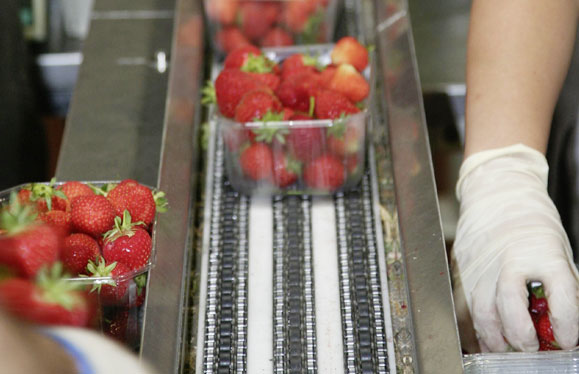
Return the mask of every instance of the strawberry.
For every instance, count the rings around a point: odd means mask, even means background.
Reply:
[[[558,350],[561,349],[555,340],[548,312],[548,303],[542,285],[531,287],[531,292],[529,310],[536,331],[540,346],[539,351]]]
[[[364,99],[368,96],[370,90],[370,86],[364,77],[352,65],[344,63],[338,66],[332,77],[328,83],[327,88],[342,94],[343,95],[353,102],[358,102]]]
[[[239,28],[233,26],[229,26],[219,30],[216,35],[217,43],[220,49],[224,51],[226,54],[231,52],[237,48],[246,45],[250,45],[251,43],[243,34]]]
[[[210,0],[204,2],[206,13],[209,19],[216,21],[222,25],[228,25],[233,23],[236,17],[237,12],[239,4],[238,5],[238,0]]]
[[[312,117],[308,115],[303,113],[296,112],[288,119],[293,121],[302,120],[313,120],[313,118]]]
[[[31,205],[20,205],[17,193],[12,193],[10,203],[0,214],[0,227],[4,232],[0,238],[0,264],[6,265],[18,274],[27,277],[33,277],[43,265],[52,265],[58,258],[63,239],[62,232],[47,224],[35,222],[36,216]]]
[[[132,223],[130,212],[124,211],[122,220],[119,216],[114,218],[114,228],[106,233],[102,250],[104,258],[108,263],[115,262],[123,263],[131,270],[137,270],[146,266],[150,257],[152,246],[152,241],[148,232],[139,226],[141,222]]]
[[[90,195],[94,194],[93,190],[87,185],[81,182],[75,181],[69,181],[57,187],[57,190],[61,191],[67,198],[70,203],[78,196]]]
[[[146,296],[147,275],[148,274],[144,273],[134,277],[135,286],[136,285],[134,293],[129,293],[129,300],[128,307],[136,307],[140,306],[144,303]]]
[[[15,316],[31,322],[43,325],[65,325],[83,327],[88,326],[94,313],[93,306],[85,292],[79,290],[78,285],[63,278],[61,263],[55,263],[50,270],[46,268],[39,272],[36,280],[17,278],[13,278],[0,282],[0,304],[6,310]]]
[[[318,119],[336,119],[349,114],[354,114],[360,111],[349,99],[338,93],[328,90],[318,90],[315,94],[315,114]]]
[[[270,147],[262,143],[254,143],[242,151],[239,161],[240,161],[241,168],[244,174],[253,180],[257,181],[262,180],[266,180],[270,178],[272,174],[273,162],[273,155]]]
[[[57,190],[55,186],[56,181],[53,177],[49,184],[37,183],[30,185],[31,192],[30,197],[30,201],[35,202],[39,212],[45,212],[51,210],[67,210],[69,206],[68,203],[67,198],[62,192]]]
[[[94,261],[101,255],[101,250],[97,241],[89,235],[81,233],[73,233],[65,238],[60,258],[65,268],[73,274],[87,274],[87,266],[90,261]]]
[[[367,49],[354,38],[350,36],[347,36],[340,39],[335,45],[331,53],[331,57],[332,63],[336,65],[344,64],[349,64],[355,67],[360,73],[364,70],[368,64],[368,53]]]
[[[217,76],[215,83],[215,90],[217,103],[220,111],[225,117],[232,118],[234,117],[236,108],[243,97],[248,92],[257,89],[263,89],[270,90],[263,83],[252,78],[248,73],[235,69],[225,69]]]
[[[363,139],[357,127],[343,121],[337,120],[327,131],[327,147],[330,152],[335,155],[341,157],[348,155],[355,154],[360,150]]]
[[[297,111],[308,113],[311,106],[311,98],[315,96],[317,91],[320,86],[319,74],[307,71],[291,75],[291,78],[282,81],[282,82],[276,91],[276,93],[283,105]]]
[[[22,188],[24,189],[20,189],[17,194],[19,202],[23,205],[28,204],[32,204],[32,202],[30,198],[32,191],[28,188]]]
[[[66,236],[71,232],[72,228],[71,219],[71,215],[70,211],[55,210],[51,210],[39,214],[38,218],[42,221],[46,223],[51,225],[57,229],[62,231],[62,235]]]
[[[325,140],[324,132],[322,128],[316,127],[292,127],[289,133],[286,137],[287,146],[292,156],[301,161],[310,161],[316,158],[322,153]]]
[[[533,321],[537,321],[542,315],[548,313],[548,304],[542,287],[534,287],[531,291],[529,310]]]
[[[304,171],[303,177],[306,184],[312,188],[333,191],[340,187],[344,182],[344,167],[341,161],[334,156],[326,154],[319,157],[307,165]]]
[[[263,55],[255,55],[251,53],[248,54],[240,68],[241,71],[248,73],[250,77],[263,83],[272,90],[275,91],[279,85],[280,79],[277,73],[279,69],[276,63]]]
[[[555,340],[551,323],[547,312],[538,319],[535,325],[537,336],[539,340],[540,346],[539,350],[543,351],[548,350],[560,350],[559,346]]]
[[[261,41],[261,46],[265,47],[288,46],[294,45],[294,41],[292,35],[283,29],[278,27],[274,27],[267,32]]]
[[[284,16],[283,20],[286,25],[291,31],[295,33],[299,33],[303,32],[306,28],[309,19],[312,14],[316,10],[317,6],[317,1],[307,0],[291,0],[286,2],[286,6],[284,10]]]
[[[292,75],[299,73],[306,72],[316,73],[317,71],[318,63],[316,58],[303,54],[297,53],[293,54],[284,60],[281,67],[281,73],[282,81],[288,79]]]
[[[133,220],[142,222],[145,227],[149,227],[154,220],[157,207],[153,192],[147,187],[131,179],[124,180],[107,193],[107,198],[114,207],[116,215],[120,217],[127,209]]]
[[[280,188],[285,188],[296,182],[301,171],[301,164],[287,156],[281,151],[277,151],[273,153],[273,179],[275,184]]]
[[[118,305],[127,295],[127,291],[130,284],[130,279],[126,275],[131,271],[125,264],[118,262],[108,262],[101,256],[96,263],[91,260],[90,259],[87,265],[87,269],[89,276],[98,278],[105,277],[110,277],[112,278],[111,282],[94,284],[94,285],[90,292],[98,292],[99,298],[103,305]]]
[[[242,5],[240,12],[240,19],[241,29],[244,35],[251,40],[256,41],[260,39],[267,34],[268,30],[274,26],[278,19],[280,11],[279,3],[271,2],[266,2],[252,1]]]
[[[114,224],[115,212],[114,206],[103,196],[97,195],[78,196],[71,204],[72,223],[73,229],[78,232],[85,233],[95,237],[99,236],[112,228]]]
[[[259,56],[262,54],[261,50],[257,47],[253,45],[249,44],[250,45],[245,45],[235,49],[228,54],[224,62],[224,69],[240,69],[245,64],[247,60],[251,55],[255,56]]]
[[[320,76],[321,83],[324,88],[329,88],[329,84],[337,70],[337,67],[333,65],[328,65],[321,71]]]
[[[241,100],[235,110],[235,120],[239,122],[249,122],[259,120],[268,112],[273,112],[277,113],[283,111],[283,106],[276,96],[267,91],[259,89],[246,93]]]

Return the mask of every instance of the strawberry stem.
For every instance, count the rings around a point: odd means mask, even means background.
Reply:
[[[26,204],[21,204],[16,192],[12,192],[10,195],[10,200],[8,206],[3,208],[0,214],[0,229],[5,230],[7,235],[14,235],[26,230],[35,220],[37,216],[33,206]]]
[[[41,296],[42,300],[48,303],[53,303],[58,304],[70,311],[79,301],[80,296],[72,292],[73,291],[80,289],[81,285],[77,283],[68,281],[65,279],[70,276],[63,272],[63,267],[61,262],[56,262],[50,267],[46,267],[46,266],[39,270],[36,279],[36,284],[41,290]]]

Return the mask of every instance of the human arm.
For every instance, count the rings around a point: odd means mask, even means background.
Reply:
[[[545,1],[541,0],[474,0],[472,5],[467,50],[467,76],[465,157],[480,151],[521,143],[545,153],[554,107],[569,65],[576,33],[579,5],[576,0]]]
[[[573,262],[570,245],[557,212],[547,193],[548,166],[544,157],[554,106],[568,68],[577,24],[578,4],[573,0],[550,1],[532,0],[474,0],[472,8],[467,57],[467,88],[465,161],[461,168],[456,192],[462,207],[452,255],[455,303],[464,348],[472,352],[477,343],[474,333],[469,335],[468,330],[474,326],[482,350],[503,351],[511,346],[518,350],[534,351],[538,348],[537,338],[527,308],[527,282],[537,280],[544,284],[549,302],[555,337],[565,349],[577,344],[579,312],[578,292],[579,276]]]

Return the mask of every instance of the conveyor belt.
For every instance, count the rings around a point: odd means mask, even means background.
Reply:
[[[327,197],[295,196],[251,197],[242,195],[233,190],[224,174],[223,143],[213,122],[206,192],[206,233],[202,256],[201,293],[197,353],[197,372],[210,373],[395,373],[393,340],[391,328],[384,257],[377,254],[385,249],[375,234],[379,217],[375,217],[375,178],[370,167],[357,189]]]

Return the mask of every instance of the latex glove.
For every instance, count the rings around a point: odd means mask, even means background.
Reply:
[[[538,351],[539,345],[534,327],[528,311],[528,298],[527,281],[542,281],[548,302],[555,338],[563,349],[572,348],[577,344],[579,329],[579,275],[574,263],[569,241],[561,223],[560,217],[547,192],[548,165],[544,156],[540,152],[520,144],[503,148],[476,153],[466,159],[461,167],[456,191],[460,204],[460,216],[452,254],[452,265],[455,304],[464,349],[472,350],[476,343],[475,337],[468,333],[468,328],[474,326],[481,350],[501,352],[509,349],[509,343],[515,350]]]

